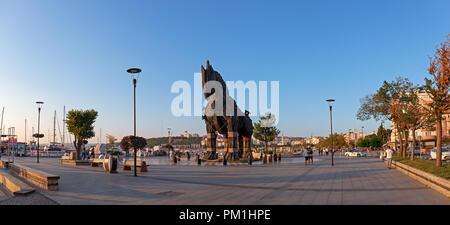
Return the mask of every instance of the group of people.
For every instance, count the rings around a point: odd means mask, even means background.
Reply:
[[[84,145],[82,148],[81,155],[81,159],[84,160],[88,160],[92,158],[95,158],[94,147],[90,147],[89,149],[86,149]]]
[[[313,164],[313,157],[314,151],[311,147],[307,147],[304,153],[305,159],[305,165],[309,164]],[[328,156],[329,154],[329,150],[327,149],[322,149],[320,148],[316,151],[318,151],[319,156]]]
[[[313,149],[310,147],[309,146],[306,150],[305,155],[305,165],[309,164],[313,164]]]
[[[319,156],[324,156],[324,155],[328,156],[329,154],[329,150],[327,149],[318,149]]]

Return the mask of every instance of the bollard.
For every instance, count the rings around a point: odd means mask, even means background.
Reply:
[[[112,157],[110,158],[111,162],[110,173],[117,173],[118,163],[118,158],[116,157]]]
[[[252,157],[249,156],[248,159],[248,165],[252,165]]]
[[[199,156],[200,155],[196,155],[196,160],[198,165],[201,165],[201,160]]]
[[[177,161],[176,155],[174,155],[174,156],[173,161],[176,165]]]
[[[225,157],[224,156],[223,164],[224,166],[227,165],[227,161]]]
[[[279,154],[278,157],[278,161],[281,161],[281,154]]]
[[[274,154],[273,158],[274,156],[274,161],[277,161],[277,154]]]
[[[264,155],[263,158],[263,164],[266,164],[267,162],[267,155]]]

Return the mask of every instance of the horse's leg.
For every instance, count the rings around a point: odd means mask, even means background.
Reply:
[[[239,135],[238,141],[239,147],[238,145],[239,153],[238,151],[239,157],[241,160],[244,156],[244,145],[243,136],[241,135]]]
[[[231,117],[225,117],[225,118],[227,122],[227,134],[226,132],[227,140],[227,145],[226,147],[227,155],[226,159],[229,161],[232,161],[239,157],[236,155],[238,152],[237,146],[238,138],[238,134],[235,130],[235,128],[233,125],[233,117],[229,116]]]
[[[212,128],[208,128],[207,126],[207,138],[206,142],[207,148],[206,159],[212,160],[216,159],[216,133]]]
[[[229,156],[230,154],[228,150],[230,149],[228,149],[229,145],[227,132],[224,136],[223,134],[224,146],[223,155],[223,159],[228,161],[230,159]]]
[[[251,148],[251,139],[247,137],[243,137],[243,158],[248,159],[250,157],[252,157]]]
[[[238,138],[239,133],[237,132],[228,132],[228,146],[229,144],[228,150],[230,154],[231,160],[239,160],[239,156],[238,141],[239,136]]]

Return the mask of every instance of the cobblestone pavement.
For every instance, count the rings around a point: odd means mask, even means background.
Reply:
[[[59,191],[40,191],[60,204],[194,204],[209,204],[216,205],[229,204],[233,205],[254,204],[326,204],[337,205],[360,204],[380,204],[384,205],[407,204],[434,204],[449,205],[449,200],[444,196],[394,169],[390,170],[386,168],[384,164],[375,157],[361,158],[347,158],[336,156],[334,167],[330,166],[330,156],[326,157],[316,156],[314,164],[305,166],[301,160],[285,160],[280,163],[274,163],[266,165],[240,166],[205,165],[199,166],[179,165],[150,165],[148,173],[139,173],[138,177],[134,177],[132,172],[119,170],[119,174],[105,174],[102,168],[61,166],[58,159],[41,158],[41,164],[36,164],[34,158],[16,158],[17,162],[54,174],[60,175]]]

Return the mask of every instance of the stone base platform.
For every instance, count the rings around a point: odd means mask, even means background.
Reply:
[[[61,163],[62,165],[75,166],[88,166],[90,165],[90,161],[86,160],[73,160],[65,159],[61,159]]]

